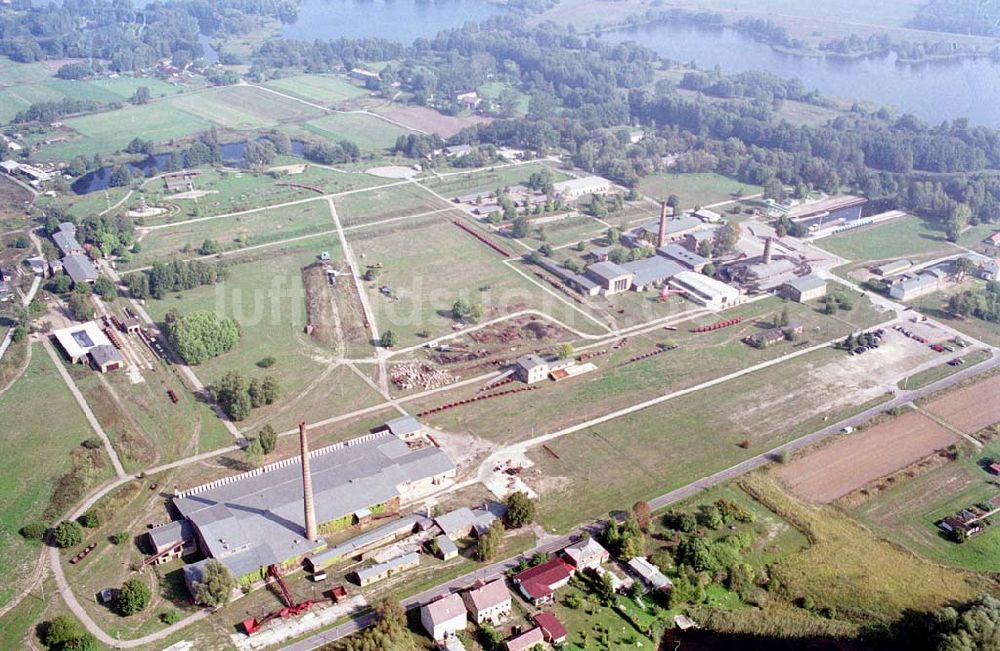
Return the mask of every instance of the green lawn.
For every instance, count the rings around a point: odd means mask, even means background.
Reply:
[[[211,89],[195,93],[188,93],[171,98],[168,102],[171,107],[226,128],[241,130],[272,127],[281,122],[297,122],[321,115],[322,111],[305,103],[286,98],[251,86],[238,85]]]
[[[129,100],[139,87],[147,86],[153,99],[183,93],[185,88],[176,86],[152,77],[119,77],[114,79],[107,78],[94,80],[86,82],[92,86],[108,91],[123,100]]]
[[[529,236],[522,241],[536,249],[546,243],[553,247],[558,247],[591,239],[606,232],[608,228],[595,219],[585,215],[575,215],[562,219],[550,222],[529,228]],[[554,257],[561,261],[567,252],[555,252]]]
[[[954,293],[970,289],[980,289],[985,282],[977,279],[969,279],[959,285],[921,297],[911,302],[912,306],[921,312],[931,317],[938,319],[959,331],[966,334],[987,344],[996,346],[1000,345],[1000,323],[987,321],[971,316],[963,318],[955,318],[947,309],[948,298]]]
[[[902,257],[938,253],[946,255],[955,253],[959,250],[946,241],[944,234],[932,221],[913,216],[908,216],[884,223],[852,230],[846,233],[829,236],[818,241],[819,247],[856,262],[889,260]]]
[[[191,135],[209,129],[212,123],[208,120],[177,109],[166,102],[154,102],[140,106],[127,106],[123,109],[67,119],[64,124],[78,132],[83,139],[43,146],[39,156],[45,159],[69,159],[78,155],[91,156],[96,153],[107,153],[122,149],[135,137],[159,142]]]
[[[946,361],[939,365],[914,374],[896,383],[900,388],[913,390],[927,385],[949,376],[967,367],[965,366],[951,366]],[[961,357],[969,366],[986,360],[992,357],[992,353],[987,350],[979,349],[969,351],[956,348],[956,352],[949,354],[949,358]]]
[[[348,238],[361,264],[383,264],[375,280],[362,284],[370,297],[380,332],[390,328],[398,337],[400,346],[414,345],[426,340],[416,333],[425,332],[431,337],[450,332],[453,324],[450,309],[459,296],[483,306],[483,319],[487,320],[527,308],[541,309],[561,321],[573,323],[579,328],[594,332],[596,325],[573,313],[569,305],[550,296],[505,265],[500,255],[446,219],[447,215],[436,215],[389,225],[384,228],[362,230],[348,233]],[[378,289],[387,285],[393,293],[391,297],[383,296]]]
[[[394,145],[398,136],[410,133],[410,131],[386,121],[366,114],[357,114],[339,113],[312,120],[301,125],[303,129],[326,138],[337,141],[348,140],[353,142],[363,150],[371,151],[388,149]]]
[[[2,413],[5,453],[0,461],[0,544],[0,568],[9,579],[0,588],[0,604],[6,603],[19,589],[19,578],[27,575],[39,552],[38,544],[25,542],[17,532],[25,524],[39,520],[48,505],[57,479],[72,468],[71,453],[85,440],[94,436],[83,415],[44,349],[36,343],[28,370],[0,399],[0,413]],[[102,474],[91,478],[94,482],[108,475],[109,463]]]
[[[322,371],[325,365],[324,358],[333,352],[316,344],[304,333],[306,318],[301,268],[316,261],[320,251],[330,251],[335,262],[340,259],[339,244],[335,237],[309,239],[277,250],[267,249],[251,256],[249,261],[238,261],[228,267],[228,279],[214,286],[205,286],[149,302],[149,309],[155,319],[162,320],[168,309],[174,308],[184,313],[200,310],[211,310],[235,319],[240,323],[241,337],[234,350],[202,363],[193,369],[206,384],[214,381],[230,370],[240,371],[246,377],[277,376],[281,387],[281,396],[275,405],[255,411],[251,417],[255,419],[277,412],[285,401],[292,399]],[[257,362],[268,356],[276,358],[274,366],[266,370],[256,367]]]
[[[433,194],[413,184],[403,184],[380,188],[374,188],[365,192],[346,195],[334,199],[340,221],[344,227],[351,227],[384,220],[449,208],[449,204],[436,198]]]
[[[328,105],[333,105],[343,101],[366,95],[367,91],[363,88],[339,77],[317,74],[305,74],[270,80],[263,85],[286,94],[302,98],[311,101]]]
[[[129,267],[149,266],[153,261],[179,254],[189,258],[198,255],[197,251],[207,239],[214,239],[226,251],[332,230],[334,226],[327,202],[322,199],[285,207],[266,208],[256,212],[172,226],[151,231],[141,241],[141,252],[135,255]]]
[[[644,195],[655,200],[666,200],[672,193],[680,199],[679,210],[687,210],[699,206],[704,206],[735,199],[735,192],[747,196],[761,192],[761,187],[748,184],[714,173],[690,173],[686,174],[662,172],[645,177],[640,181],[639,189]]]

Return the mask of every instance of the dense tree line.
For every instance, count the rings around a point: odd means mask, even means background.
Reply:
[[[939,32],[950,32],[988,36],[1000,36],[1000,4],[994,0],[979,1],[975,0],[931,0],[921,7],[911,22],[912,26],[922,29]]]
[[[35,122],[51,122],[56,121],[65,116],[80,113],[98,111],[96,110],[120,108],[120,105],[114,104],[106,105],[94,100],[65,97],[60,100],[34,103],[27,108],[16,113],[12,121],[16,123]]]
[[[154,263],[151,269],[127,275],[126,284],[133,296],[139,299],[145,299],[151,297],[158,299],[169,293],[181,291],[204,285],[214,284],[226,277],[226,267],[221,263],[207,263],[195,260],[191,261],[176,260],[172,262],[159,261]]]
[[[168,339],[185,362],[194,365],[213,357],[229,351],[239,340],[239,328],[233,319],[220,316],[213,312],[205,310],[182,315],[171,312],[167,314],[166,325]]]

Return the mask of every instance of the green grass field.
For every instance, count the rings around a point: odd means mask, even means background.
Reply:
[[[536,249],[546,243],[553,247],[558,247],[591,239],[606,232],[608,228],[592,217],[580,214],[568,217],[564,219],[543,224],[529,228],[529,236],[521,241]],[[553,256],[560,261],[568,252],[559,251]]]
[[[184,313],[200,310],[211,310],[235,319],[240,323],[241,339],[232,351],[196,366],[195,371],[204,382],[209,383],[231,370],[239,371],[247,377],[257,377],[267,374],[277,376],[281,386],[281,396],[275,405],[255,411],[251,418],[256,419],[276,413],[285,401],[294,397],[321,372],[325,364],[323,358],[332,352],[312,342],[304,332],[306,321],[304,294],[300,268],[317,260],[320,251],[330,251],[334,260],[340,259],[339,244],[336,237],[318,237],[276,250],[264,250],[251,261],[233,263],[229,268],[227,280],[213,286],[205,286],[149,302],[150,313],[156,320],[162,320],[168,309],[175,308]],[[276,364],[265,371],[256,366],[257,362],[268,356],[276,358]]]
[[[135,255],[129,266],[134,268],[149,265],[154,261],[180,254],[185,257],[194,257],[204,241],[214,239],[226,251],[333,230],[333,223],[327,203],[323,198],[318,200],[286,207],[266,208],[256,212],[228,217],[220,217],[198,222],[177,225],[151,231],[141,241],[141,252]]]
[[[335,76],[315,74],[305,74],[270,80],[263,85],[286,94],[327,105],[334,105],[340,102],[362,96],[368,93],[365,89],[346,80]]]
[[[408,130],[370,115],[339,113],[312,120],[301,125],[305,130],[332,140],[338,141],[347,140],[354,142],[360,149],[369,151],[384,150],[394,146],[398,136],[410,133]]]
[[[436,198],[433,194],[413,184],[400,184],[387,187],[375,188],[365,192],[351,194],[335,198],[334,202],[341,222],[344,227],[354,227],[374,222],[430,212],[449,208],[449,204]]]
[[[950,366],[946,361],[939,365],[914,374],[896,383],[901,389],[917,389],[949,376],[966,367],[963,366]],[[969,365],[973,365],[991,358],[993,354],[987,350],[979,349],[967,352],[959,349],[955,353],[949,354],[950,358],[961,357]]]
[[[672,173],[658,173],[643,178],[640,182],[639,189],[642,194],[657,201],[667,199],[672,193],[680,199],[679,210],[687,210],[699,206],[705,206],[734,199],[737,192],[746,197],[763,191],[760,187],[748,184],[713,173],[692,173],[688,174]]]
[[[525,479],[531,486],[533,476],[542,490],[539,505],[540,516],[546,527],[565,531],[580,522],[642,499],[648,499],[696,480],[823,427],[828,417],[832,422],[864,410],[872,404],[841,403],[830,407],[828,396],[803,378],[810,377],[841,354],[827,349],[650,407],[595,427],[564,436],[547,444],[557,457],[542,449],[533,449],[528,454],[536,465]],[[541,394],[535,397],[532,421],[541,425],[549,411]],[[740,447],[740,441],[749,441],[747,449]]]
[[[959,285],[950,287],[946,290],[932,293],[919,298],[911,302],[912,306],[921,312],[933,318],[938,319],[959,331],[967,335],[990,345],[1000,346],[1000,323],[987,321],[971,316],[963,318],[957,318],[947,311],[948,298],[954,293],[968,289],[981,288],[985,282],[977,279],[970,279]]]
[[[322,115],[322,111],[312,106],[249,86],[238,85],[211,89],[196,93],[189,93],[172,98],[168,102],[171,107],[226,128],[241,130],[272,127],[281,122],[298,122]]]
[[[166,97],[184,92],[185,88],[176,86],[152,77],[119,77],[114,79],[100,79],[86,82],[92,86],[108,91],[123,100],[129,100],[135,93],[137,89],[144,86],[149,89],[152,98]]]
[[[380,331],[391,329],[399,338],[399,346],[415,345],[426,339],[417,336],[417,332],[426,332],[432,337],[452,331],[451,306],[460,296],[483,306],[483,320],[529,308],[540,309],[565,322],[571,322],[581,329],[594,332],[596,326],[578,314],[572,313],[569,305],[545,293],[505,265],[501,256],[450,222],[444,214],[348,233],[348,239],[362,264],[382,263],[383,267],[374,282],[363,283],[369,293]],[[378,290],[383,284],[391,288],[392,298],[384,296]]]
[[[856,262],[866,261],[889,260],[902,257],[938,253],[945,255],[958,252],[945,238],[944,233],[938,229],[935,223],[918,217],[908,216],[885,223],[853,230],[849,232],[830,236],[818,241],[819,247]]]
[[[69,159],[78,155],[91,156],[96,153],[107,153],[122,149],[136,136],[158,142],[188,136],[211,128],[210,121],[180,110],[166,102],[154,102],[140,106],[128,106],[119,110],[66,119],[64,124],[78,132],[83,138],[43,147],[39,155],[46,159]]]
[[[57,479],[71,468],[71,453],[85,440],[94,436],[83,415],[44,349],[36,343],[28,370],[0,399],[0,412],[3,416],[5,454],[0,462],[0,539],[0,567],[10,579],[0,587],[0,605],[5,603],[19,590],[19,581],[13,578],[26,576],[39,551],[38,544],[25,542],[17,532],[26,524],[40,519],[48,504]],[[110,475],[110,464],[106,465],[104,476],[91,478],[96,481]]]

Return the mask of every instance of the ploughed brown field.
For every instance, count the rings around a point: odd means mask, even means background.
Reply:
[[[797,494],[812,502],[828,503],[878,478],[900,469],[956,441],[956,436],[927,417],[917,412],[910,412],[855,434],[845,435],[834,443],[799,458],[777,470],[775,474]]]
[[[924,408],[943,419],[958,429],[971,434],[1000,421],[1000,375],[996,375],[966,387],[949,393],[925,405]]]

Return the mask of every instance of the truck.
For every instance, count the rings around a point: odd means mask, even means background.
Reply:
[[[846,434],[850,434],[854,432],[855,428],[852,426],[846,426],[840,429],[841,433]]]

